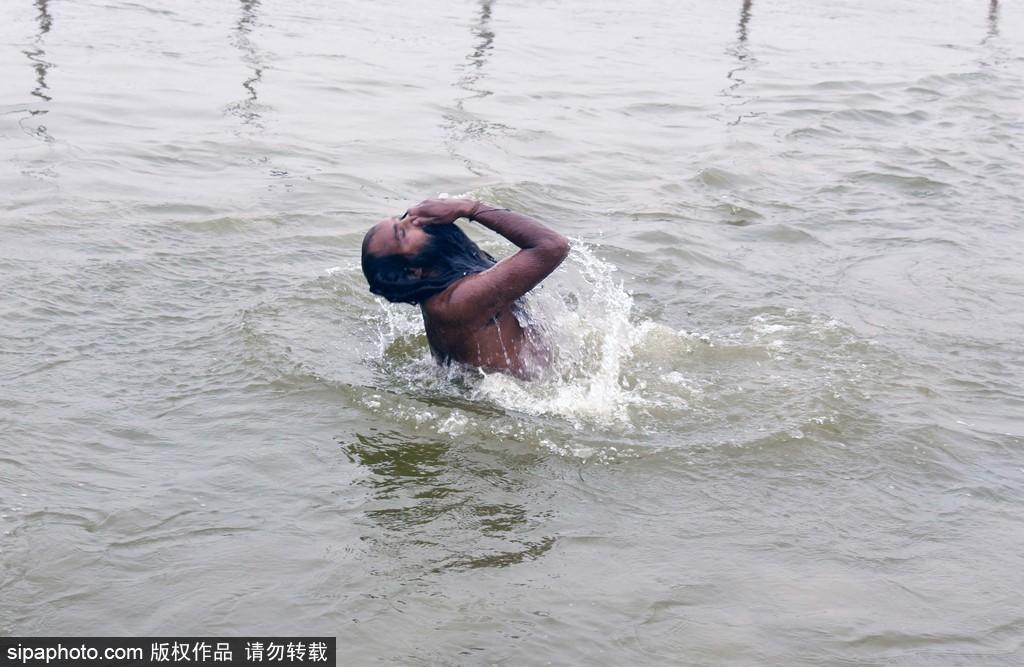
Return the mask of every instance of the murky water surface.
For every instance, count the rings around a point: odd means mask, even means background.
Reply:
[[[1024,240],[1021,187],[1024,122],[1024,7],[1015,1],[643,2],[196,2],[0,0],[0,632],[7,634],[336,634],[343,665],[1018,665],[1024,663]],[[535,215],[577,240],[571,258],[529,301],[559,350],[555,370],[541,383],[439,370],[430,361],[416,310],[382,305],[369,295],[358,267],[358,243],[369,224],[438,192],[465,193]],[[510,245],[478,228],[471,233],[495,255]]]

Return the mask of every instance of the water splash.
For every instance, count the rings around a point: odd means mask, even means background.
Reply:
[[[550,363],[534,381],[524,381],[503,373],[488,373],[456,366],[438,369],[427,350],[419,313],[414,309],[384,303],[376,322],[378,361],[391,373],[421,390],[426,386],[456,390],[471,400],[492,403],[506,411],[535,416],[558,416],[579,429],[589,426],[630,429],[636,426],[635,412],[658,402],[645,391],[646,384],[628,370],[638,348],[649,343],[652,353],[659,346],[677,353],[687,351],[695,338],[689,334],[677,332],[646,319],[633,319],[633,297],[615,277],[615,267],[597,257],[587,245],[577,241],[563,267],[525,299],[531,323],[552,353]],[[686,388],[685,381],[673,385]]]
[[[387,414],[410,429],[446,439],[473,438],[528,443],[567,457],[604,462],[630,457],[653,441],[667,442],[657,434],[672,434],[673,447],[754,446],[768,442],[802,440],[807,433],[836,432],[862,418],[856,406],[867,399],[860,388],[872,347],[841,322],[823,314],[756,304],[734,313],[712,333],[697,333],[675,329],[637,314],[633,295],[625,288],[614,267],[578,241],[562,266],[525,300],[530,320],[551,351],[550,364],[532,381],[460,366],[439,367],[430,356],[418,309],[381,302],[366,315],[375,330],[367,362],[377,369],[382,385],[366,408]]]
[[[637,346],[656,325],[648,320],[633,321],[633,297],[615,277],[615,267],[601,260],[584,244],[576,242],[568,260],[568,267],[544,288],[530,295],[528,305],[533,321],[537,323],[552,354],[552,361],[538,381],[524,382],[504,374],[486,374],[475,389],[477,395],[510,409],[534,415],[557,415],[566,419],[578,428],[588,425],[608,427],[615,425],[631,425],[630,407],[645,404],[646,398],[624,372]]]

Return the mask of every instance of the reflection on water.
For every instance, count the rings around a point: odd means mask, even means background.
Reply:
[[[739,89],[747,82],[739,75],[756,62],[747,48],[749,24],[751,16],[752,0],[743,0],[737,31],[738,38],[736,44],[726,50],[726,53],[734,57],[737,62],[737,66],[730,70],[727,75],[730,83],[722,92],[725,97],[733,98],[732,102],[724,104],[727,111],[737,106],[741,106],[749,102],[749,99],[739,94]],[[727,121],[728,125],[733,126],[739,124],[745,117],[756,117],[759,113],[741,113],[733,120]]]
[[[482,74],[482,69],[486,61],[485,55],[493,48],[494,35],[489,26],[491,17],[493,0],[481,0],[481,8],[480,17],[477,23],[472,29],[477,41],[474,51],[467,58],[470,64],[467,73],[460,82],[460,86],[470,91],[476,90],[473,87]],[[483,96],[491,93],[485,91],[479,91]]]
[[[52,101],[49,91],[49,86],[46,79],[48,70],[55,65],[45,59],[46,54],[43,48],[44,38],[52,26],[52,17],[49,11],[49,0],[37,0],[34,4],[38,11],[36,18],[38,25],[38,30],[31,48],[23,52],[29,58],[35,71],[36,87],[31,91],[31,95],[46,102]],[[46,126],[40,125],[28,132],[46,142],[52,142],[53,138],[48,132]],[[32,116],[48,114],[48,109],[37,108],[28,110]]]
[[[998,0],[990,0],[988,15],[988,30],[987,35],[983,43],[999,35],[999,28],[998,24],[999,14],[999,5]]]
[[[50,102],[52,98],[46,92],[49,88],[46,81],[47,71],[53,64],[45,60],[45,52],[42,47],[44,36],[49,32],[52,25],[52,17],[49,12],[48,0],[36,0],[35,5],[38,10],[37,18],[39,29],[34,41],[34,47],[24,52],[33,63],[33,68],[35,69],[37,86],[30,94]],[[45,113],[45,111],[33,111],[32,113]]]
[[[748,25],[751,13],[752,0],[744,0],[742,5],[738,31],[740,45],[746,45],[748,34]]]
[[[554,545],[554,537],[546,536],[528,539],[530,514],[518,499],[523,487],[504,467],[481,465],[464,459],[449,442],[413,439],[396,432],[355,434],[355,441],[338,440],[348,457],[369,469],[372,475],[363,482],[372,489],[373,498],[364,514],[383,530],[377,546],[390,552],[414,548],[410,558],[422,564],[430,563],[432,571],[462,568],[503,567],[540,557]],[[500,494],[494,490],[508,488],[512,493]],[[436,539],[437,535],[444,535],[443,542]]]
[[[493,46],[495,35],[490,26],[493,0],[481,0],[479,17],[471,29],[474,37],[474,47],[461,68],[463,72],[455,85],[468,94],[456,100],[454,110],[445,115],[445,122],[448,133],[447,143],[450,154],[463,162],[472,173],[480,175],[481,168],[473,164],[471,160],[460,153],[459,145],[465,140],[492,135],[507,129],[507,126],[483,119],[466,109],[467,102],[491,96],[493,92],[481,86],[481,81],[484,77],[484,68]]]
[[[235,26],[233,43],[241,53],[243,61],[251,68],[251,75],[241,84],[246,92],[246,97],[234,103],[228,107],[229,112],[240,117],[245,124],[262,129],[262,121],[258,98],[257,85],[261,80],[264,67],[260,53],[251,40],[250,36],[258,20],[257,10],[260,6],[260,0],[240,0],[241,14]]]

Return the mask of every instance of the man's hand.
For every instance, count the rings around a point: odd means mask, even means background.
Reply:
[[[409,209],[406,214],[410,217],[412,224],[419,226],[437,224],[450,224],[463,217],[470,217],[480,205],[476,200],[450,198],[452,199],[428,199]]]

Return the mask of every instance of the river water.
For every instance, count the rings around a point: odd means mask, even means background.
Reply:
[[[525,1],[435,2],[0,0],[0,633],[16,635],[337,635],[340,665],[1021,665],[1024,661],[1024,297],[1022,189],[1024,113],[1024,9],[1019,2],[875,0],[692,2]],[[529,300],[559,355],[551,376],[534,383],[435,368],[414,308],[384,305],[369,295],[357,263],[360,238],[371,223],[439,193],[467,194],[535,215],[575,240],[571,258]],[[479,228],[469,230],[492,254],[508,254],[510,244]]]

